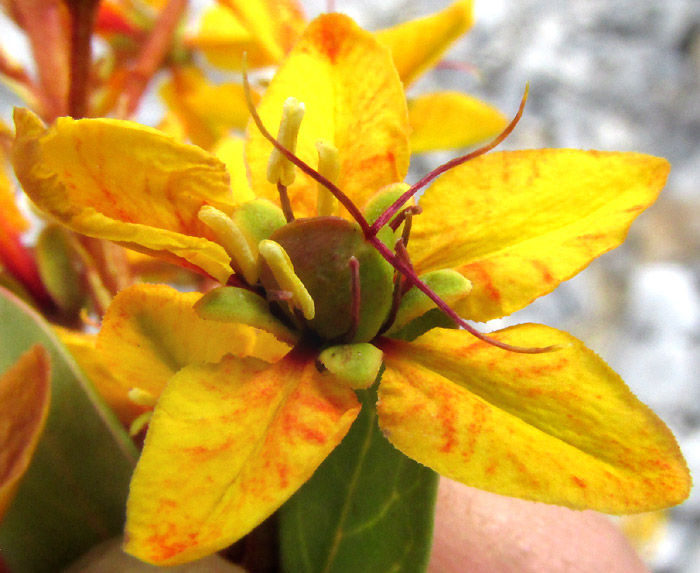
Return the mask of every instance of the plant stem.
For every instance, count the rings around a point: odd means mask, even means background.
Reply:
[[[68,113],[74,118],[82,118],[86,116],[88,111],[88,89],[92,62],[91,51],[91,39],[99,0],[64,0],[69,12],[71,21],[70,58],[70,79],[68,101]]]

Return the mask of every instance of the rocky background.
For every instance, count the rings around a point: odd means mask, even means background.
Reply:
[[[637,394],[673,428],[694,474],[700,475],[700,125],[700,0],[476,0],[477,25],[447,57],[451,61],[466,64],[474,71],[437,70],[412,88],[416,92],[442,87],[467,91],[495,104],[508,115],[514,114],[526,83],[530,83],[530,94],[524,118],[502,148],[567,147],[641,151],[667,157],[674,167],[668,185],[659,202],[636,222],[624,246],[594,262],[586,271],[522,312],[489,325],[495,328],[516,322],[537,321],[570,331],[586,341],[618,371]],[[652,534],[642,550],[656,573],[695,573],[700,571],[700,489],[685,504],[668,512],[666,520],[633,521],[627,525]],[[449,0],[335,0],[335,9],[348,13],[369,29],[379,28],[445,7]],[[423,173],[452,155],[434,154],[413,164],[414,173]],[[0,90],[0,116],[7,121],[13,99],[6,90]],[[303,0],[310,17],[326,9],[327,0]],[[15,38],[6,23],[0,22],[4,42],[17,42],[16,55],[22,52],[22,38]],[[158,113],[158,107],[146,106],[141,113],[145,122]],[[208,0],[192,0],[197,7]]]

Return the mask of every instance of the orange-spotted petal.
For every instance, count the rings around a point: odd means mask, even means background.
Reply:
[[[117,377],[130,385],[122,390],[126,392],[133,387],[141,388],[157,397],[169,379],[184,366],[197,362],[216,363],[225,355],[250,356],[273,362],[285,355],[289,347],[278,342],[273,336],[244,325],[203,320],[193,311],[193,305],[202,297],[200,293],[181,293],[167,286],[142,284],[125,289],[116,296],[105,315],[96,345],[105,362]]]
[[[442,11],[432,15],[407,22],[391,28],[376,32],[377,38],[391,50],[396,67],[403,82],[407,86],[428,69],[436,64],[453,42],[470,29],[473,23],[473,0],[458,0]]]
[[[76,120],[61,118],[48,130],[32,112],[18,108],[14,113],[17,133],[13,154],[15,170],[26,192],[39,207],[73,230],[94,237],[111,240],[126,246],[154,254],[173,262],[187,263],[203,270],[223,283],[230,275],[229,257],[221,246],[207,239],[206,229],[197,216],[199,209],[208,204],[230,213],[233,203],[225,166],[215,157],[196,147],[179,143],[157,131],[134,123],[107,119]]]
[[[495,338],[510,345],[531,346],[562,345],[562,349],[550,353],[527,355],[509,352],[477,340],[465,331],[434,329],[412,343],[393,341],[380,345],[385,354],[386,370],[380,384],[378,410],[380,426],[389,440],[404,453],[445,476],[494,493],[571,507],[619,514],[648,511],[681,503],[689,494],[690,478],[684,460],[670,431],[657,416],[634,396],[621,379],[595,354],[570,335],[545,326],[526,324],[490,334]]]
[[[220,140],[212,151],[225,164],[230,176],[232,190],[235,202],[239,204],[254,199],[255,195],[252,190],[248,178],[247,169],[244,158],[244,138],[234,135],[230,135]]]
[[[132,481],[127,511],[127,534],[126,551],[148,562],[162,565],[188,562],[223,548],[246,534],[274,511],[305,482],[345,435],[361,408],[352,390],[329,381],[317,371],[313,355],[296,349],[275,365],[261,370],[258,363],[228,357],[218,365],[195,365],[185,368],[170,380],[155,410],[143,452]]]
[[[0,452],[0,521],[9,505],[22,477],[28,468],[44,427],[48,413],[50,400],[50,358],[48,352],[41,345],[35,345],[21,356],[13,366],[0,376]]]
[[[496,136],[506,127],[507,121],[501,112],[495,108],[473,97],[457,92],[448,91],[421,95],[408,101],[409,121],[412,130],[410,140],[412,152],[416,153],[465,147],[479,143]]]
[[[665,182],[669,169],[666,160],[642,154],[547,149],[493,153],[470,161],[444,174],[428,189],[419,201],[424,213],[414,218],[409,251],[419,273],[442,268],[454,268],[472,282],[473,291],[456,306],[465,318],[483,321],[507,315],[525,306],[582,270],[596,257],[618,246],[624,239],[633,220],[656,199]]]
[[[301,34],[306,24],[301,4],[294,0],[267,0],[252,2],[245,0],[219,0],[218,4],[206,11],[202,19],[199,31],[189,42],[193,47],[199,48],[212,65],[226,69],[240,70],[242,66],[242,55],[246,52],[248,65],[252,68],[278,64]]]
[[[361,29],[347,17],[339,14],[327,14],[311,23],[273,79],[260,104],[259,111],[265,125],[276,134],[286,98],[293,97],[304,104],[306,111],[300,129],[296,153],[304,161],[316,168],[318,161],[317,141],[322,140],[335,146],[339,150],[340,172],[338,186],[358,205],[363,205],[376,190],[388,184],[402,180],[407,172],[409,157],[407,111],[402,86],[387,50],[369,33]],[[252,186],[257,196],[277,201],[277,188],[266,181],[267,163],[272,147],[253,126],[249,126],[246,155]],[[298,172],[296,179],[288,190],[296,216],[312,216],[316,214],[317,182]]]

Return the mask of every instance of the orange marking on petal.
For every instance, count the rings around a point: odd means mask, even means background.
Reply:
[[[556,280],[551,273],[547,265],[539,260],[534,259],[530,261],[533,266],[542,274],[542,280],[548,284],[552,284],[556,282]]]
[[[572,480],[580,487],[582,488],[586,488],[587,487],[587,483],[582,479],[576,476],[572,476]]]
[[[328,57],[331,63],[335,63],[339,52],[341,43],[344,38],[342,38],[329,27],[317,27],[313,36],[314,40],[317,44]]]
[[[475,262],[465,266],[463,272],[472,282],[476,286],[483,288],[489,298],[495,302],[499,302],[501,298],[500,292],[493,283],[489,272],[484,268],[484,264],[481,262]]]

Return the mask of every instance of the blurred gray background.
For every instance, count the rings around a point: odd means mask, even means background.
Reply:
[[[474,73],[450,70],[433,71],[411,89],[413,93],[441,88],[464,90],[490,102],[512,117],[527,81],[531,88],[524,118],[501,148],[566,147],[639,151],[667,157],[674,167],[668,184],[659,202],[636,222],[624,246],[594,262],[586,271],[525,310],[488,326],[495,328],[516,322],[537,321],[570,331],[587,342],[619,372],[635,392],[674,429],[693,473],[700,475],[700,235],[700,0],[476,0],[476,26],[445,58],[474,67]],[[670,511],[668,520],[644,551],[651,567],[658,573],[700,573],[700,493],[696,490],[685,504]],[[369,29],[377,29],[446,7],[448,0],[335,0],[336,10],[348,13]],[[412,173],[422,173],[454,155],[438,153],[414,161]],[[0,22],[4,45],[13,44],[15,56],[22,60],[22,42],[5,23]],[[326,9],[326,0],[302,0],[310,18]],[[0,116],[7,121],[14,98],[2,88]],[[146,120],[159,109],[147,105],[139,116]],[[200,9],[209,0],[193,0],[193,6]]]

